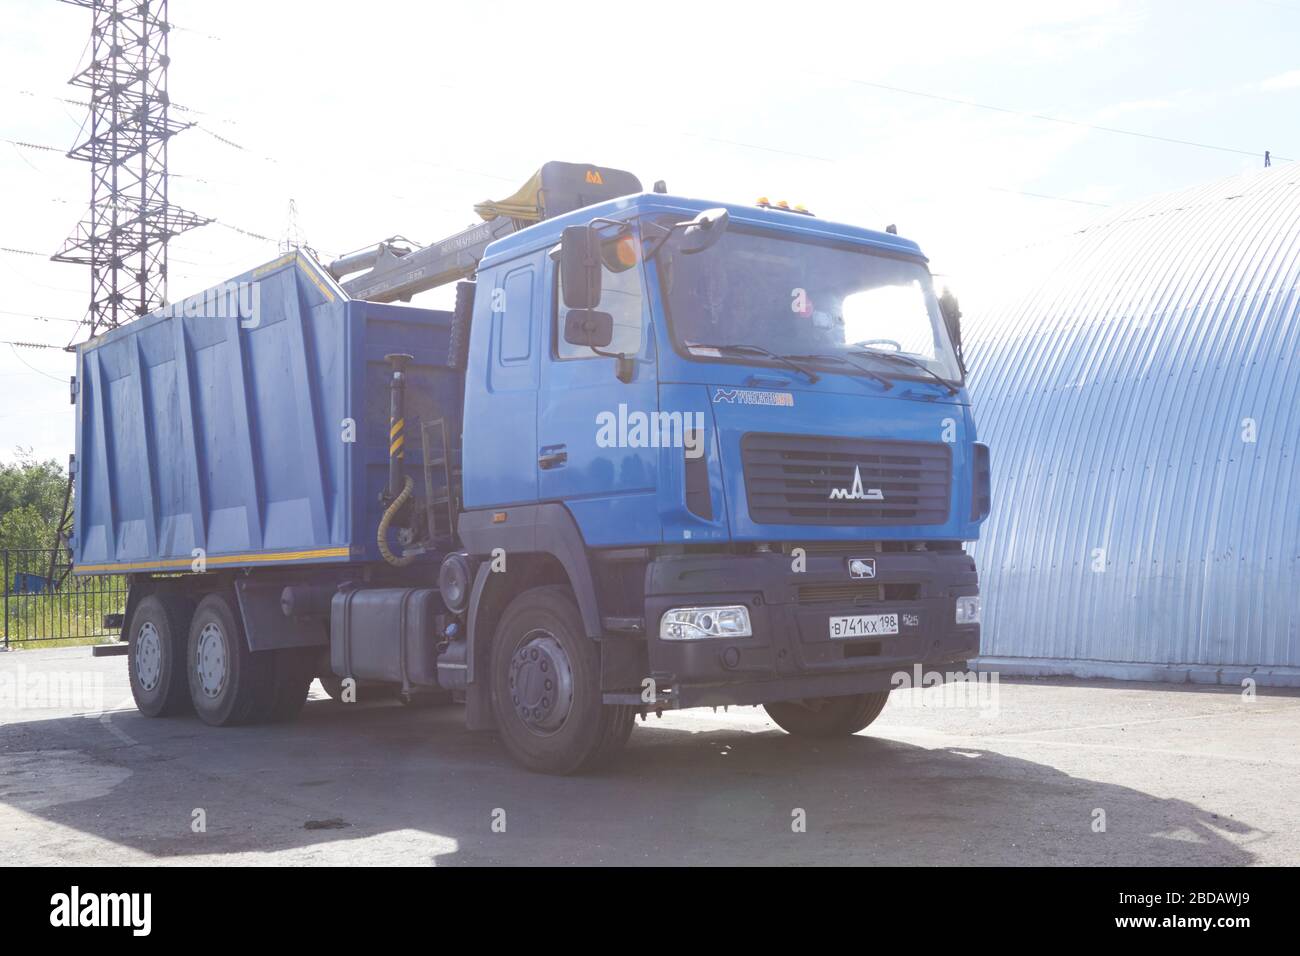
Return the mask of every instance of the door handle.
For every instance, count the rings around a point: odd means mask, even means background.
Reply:
[[[565,444],[544,446],[539,450],[538,464],[541,469],[546,470],[560,466],[567,462],[567,452]]]

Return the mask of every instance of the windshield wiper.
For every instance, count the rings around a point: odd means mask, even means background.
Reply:
[[[697,349],[709,349],[721,352],[735,352],[761,355],[769,357],[789,368],[807,377],[810,383],[815,383],[820,380],[820,376],[814,371],[805,367],[794,361],[789,357],[779,354],[760,346],[745,344],[720,344],[685,342],[685,347],[692,350]]]
[[[854,349],[854,354],[863,355],[900,362],[923,372],[946,389],[949,396],[958,394],[958,389],[923,363],[907,355],[895,352],[884,352],[861,346],[852,345],[848,347]]]
[[[884,376],[857,362],[853,361],[846,356],[832,353],[805,353],[787,356],[791,359],[815,359],[839,361],[850,365],[859,370],[865,375],[878,383],[886,390],[893,389],[893,382]]]

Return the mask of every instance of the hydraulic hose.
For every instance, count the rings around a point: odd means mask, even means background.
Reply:
[[[392,553],[387,542],[387,534],[390,524],[400,510],[412,496],[414,485],[413,479],[407,474],[402,490],[386,509],[378,526],[377,541],[378,548],[382,556],[387,563],[396,567],[404,567],[412,563],[419,553],[404,553],[399,556]]]

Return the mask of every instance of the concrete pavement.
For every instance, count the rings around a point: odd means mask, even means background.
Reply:
[[[639,726],[620,764],[586,777],[554,778],[530,774],[515,767],[491,734],[466,733],[458,706],[408,707],[386,702],[340,706],[315,692],[297,723],[216,730],[189,718],[146,719],[131,704],[124,657],[93,658],[87,648],[0,653],[0,859],[9,864],[570,864],[872,864],[1225,865],[1300,864],[1300,693],[1262,692],[1253,702],[1226,688],[1091,681],[1002,681],[992,701],[946,703],[931,692],[897,691],[877,724],[848,740],[812,744],[786,736],[757,708],[675,713]]]

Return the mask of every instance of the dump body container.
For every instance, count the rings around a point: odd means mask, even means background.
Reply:
[[[295,252],[85,343],[78,348],[75,516],[72,544],[76,573],[187,570],[202,556],[208,569],[380,560],[375,540],[388,468],[390,353],[411,353],[406,392],[407,466],[420,498],[425,496],[419,423],[444,418],[449,438],[458,442],[464,376],[447,365],[451,313],[351,300],[314,260]]]

